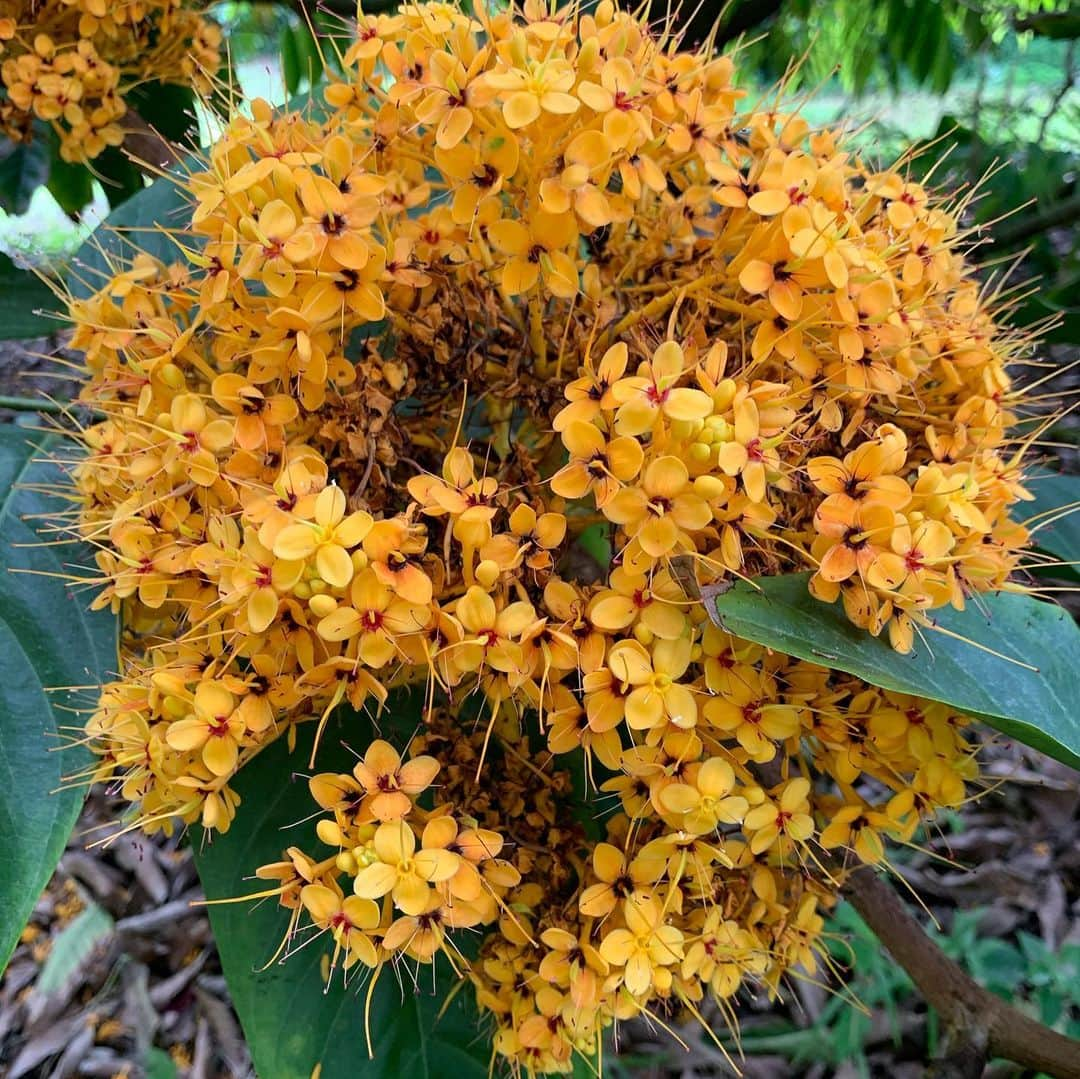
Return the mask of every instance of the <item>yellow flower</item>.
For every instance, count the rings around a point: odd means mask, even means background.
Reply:
[[[235,697],[218,682],[202,681],[196,688],[191,705],[192,713],[170,724],[165,736],[169,746],[187,752],[200,751],[201,759],[215,776],[229,776],[236,770],[240,745],[244,732],[244,723],[237,711]]]
[[[359,637],[358,656],[365,664],[376,669],[384,667],[398,655],[402,647],[399,638],[422,631],[428,620],[428,611],[423,607],[395,597],[394,593],[381,582],[373,570],[365,569],[352,580],[347,604],[336,606],[318,622],[317,632],[325,641],[341,641]]]
[[[621,905],[627,927],[612,930],[604,936],[599,948],[599,955],[613,967],[622,968],[622,980],[627,990],[635,997],[645,997],[654,986],[661,989],[671,984],[671,974],[669,968],[683,959],[683,933],[676,927],[665,923],[661,905],[654,898],[631,895]]]
[[[346,953],[345,966],[347,970],[355,961],[374,968],[378,961],[375,943],[367,931],[379,928],[381,919],[379,906],[371,900],[354,896],[344,897],[337,891],[323,884],[308,884],[300,890],[300,899],[315,925],[322,931],[330,931],[335,945],[330,967],[333,971],[340,950],[344,949]]]
[[[743,678],[734,678],[722,696],[710,699],[704,706],[703,713],[706,721],[715,728],[734,736],[753,761],[762,763],[775,759],[777,748],[774,742],[793,737],[800,731],[800,720],[796,708],[775,701],[776,688],[772,680],[743,668]]]
[[[375,899],[390,894],[395,905],[405,914],[415,916],[424,912],[432,894],[432,885],[452,878],[459,868],[459,856],[448,850],[436,847],[416,849],[416,837],[409,825],[400,820],[381,824],[376,831],[372,843],[376,859],[361,870],[354,880],[354,891],[360,898]]]
[[[369,808],[374,819],[381,822],[400,820],[412,810],[415,798],[431,785],[440,766],[434,758],[425,755],[414,757],[404,764],[395,749],[384,740],[378,739],[371,743],[363,758],[353,767],[353,774],[368,795]]]
[[[577,98],[570,94],[575,78],[573,69],[567,61],[555,59],[542,63],[526,60],[518,66],[506,66],[487,75],[484,82],[502,97],[502,116],[511,129],[523,128],[538,120],[544,112],[557,116],[570,115],[577,111],[580,104]]]
[[[191,393],[175,396],[171,404],[168,417],[174,437],[164,456],[165,467],[175,471],[182,470],[194,483],[208,488],[217,480],[219,472],[218,455],[232,444],[234,436],[233,424],[223,418],[213,418],[200,399]]]
[[[314,555],[316,568],[321,578],[334,587],[343,588],[349,585],[354,573],[354,567],[349,552],[361,544],[374,524],[371,515],[363,511],[348,513],[345,495],[337,485],[330,485],[318,494],[314,507],[314,520],[288,525],[277,534],[273,546],[274,556],[290,561],[306,560]]]
[[[570,462],[551,479],[551,488],[555,493],[571,499],[582,499],[592,491],[598,508],[602,508],[612,500],[624,484],[634,479],[640,471],[644,457],[640,442],[627,436],[616,437],[609,441],[597,427],[583,422],[572,422],[561,433],[561,438],[570,455]]]
[[[607,664],[615,679],[631,689],[624,703],[627,724],[633,730],[649,730],[668,722],[679,728],[692,728],[697,722],[698,709],[693,692],[679,681],[691,662],[689,643],[682,639],[674,641],[657,640],[651,654],[636,640],[620,641],[610,649]]]
[[[765,800],[748,811],[743,822],[744,829],[748,836],[751,852],[759,854],[785,841],[798,843],[807,841],[814,833],[814,823],[809,811],[810,782],[801,776],[786,783],[777,798]]]
[[[700,531],[712,521],[712,511],[707,502],[696,493],[685,464],[679,457],[665,456],[651,461],[645,470],[639,486],[627,487],[617,492],[602,508],[607,518],[624,527],[629,537],[637,542],[648,556],[657,560],[674,551],[688,532]]]
[[[894,827],[892,820],[885,814],[873,810],[862,804],[843,806],[832,815],[828,824],[822,831],[818,841],[827,849],[842,847],[853,850],[859,859],[867,864],[875,865],[883,860],[885,853],[882,834],[892,831]]]
[[[530,292],[541,280],[554,297],[569,298],[576,296],[578,289],[578,266],[569,251],[578,241],[578,233],[572,215],[566,212],[556,214],[540,209],[524,222],[503,218],[488,226],[487,233],[495,249],[508,257],[502,267],[501,284],[507,295],[513,297]]]
[[[746,798],[732,793],[735,787],[735,777],[733,767],[725,759],[713,757],[696,766],[687,776],[688,782],[672,784],[664,787],[659,796],[660,807],[679,821],[680,828],[695,835],[715,832],[721,824],[733,824],[741,822],[749,807]]]
[[[618,434],[634,436],[644,434],[652,429],[662,415],[673,421],[690,421],[704,419],[712,410],[712,400],[701,390],[676,385],[684,375],[686,362],[683,350],[677,342],[667,340],[657,348],[650,360],[640,364],[634,377],[621,378],[612,387],[612,396],[619,405],[615,419],[615,429]]]

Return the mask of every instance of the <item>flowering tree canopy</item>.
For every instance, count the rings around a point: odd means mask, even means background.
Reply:
[[[447,3],[406,4],[395,14],[364,16],[321,105],[277,113],[260,100],[235,111],[218,142],[171,178],[182,214],[164,219],[166,258],[123,242],[68,306],[89,375],[78,400],[92,415],[76,436],[86,453],[72,468],[78,535],[96,549],[95,606],[122,614],[121,665],[85,726],[97,781],[112,783],[133,806],[129,828],[203,827],[214,845],[278,795],[264,766],[272,742],[306,748],[288,767],[309,770],[306,825],[281,838],[279,859],[241,866],[281,908],[280,933],[254,961],[276,961],[319,937],[328,982],[374,986],[385,966],[417,972],[432,964],[464,979],[501,1070],[568,1073],[616,1020],[698,1010],[707,995],[732,1026],[741,985],[779,989],[792,969],[816,970],[824,913],[855,866],[884,864],[889,840],[908,841],[939,809],[961,805],[979,774],[977,736],[953,697],[894,688],[824,650],[790,655],[728,631],[711,598],[731,583],[805,571],[811,600],[916,669],[931,661],[937,610],[978,606],[1015,581],[1030,535],[1011,509],[1025,499],[1025,438],[1013,431],[1023,400],[1005,370],[1028,342],[997,323],[995,296],[973,276],[960,204],[909,179],[905,163],[880,171],[782,105],[744,100],[733,58],[683,49],[662,21],[602,1],[590,10],[527,1],[521,10],[471,15]],[[356,751],[351,768],[324,768],[330,734]],[[234,780],[249,766],[261,776],[242,801]],[[35,73],[53,53],[34,48]]]

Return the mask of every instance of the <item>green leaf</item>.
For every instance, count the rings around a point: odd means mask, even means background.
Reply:
[[[175,1079],[178,1075],[178,1069],[172,1057],[167,1052],[153,1045],[147,1052],[146,1061],[146,1079]]]
[[[279,39],[279,49],[282,65],[282,71],[286,89],[288,95],[294,95],[299,87],[302,73],[300,62],[300,54],[294,29],[289,25],[282,29]]]
[[[175,143],[184,142],[192,133],[197,132],[197,122],[194,90],[191,86],[175,83],[147,82],[131,89],[125,96],[126,104],[162,136]]]
[[[605,524],[590,525],[579,536],[576,542],[601,568],[609,566],[611,562],[611,550],[610,527]]]
[[[1029,523],[1033,541],[1039,549],[1052,555],[1062,562],[1074,564],[1056,572],[1052,566],[1047,572],[1051,575],[1075,575],[1080,569],[1080,476],[1063,474],[1044,469],[1032,472],[1026,485],[1035,498],[1034,502],[1019,503],[1015,508],[1017,518]]]
[[[99,177],[110,208],[115,209],[130,199],[145,187],[143,173],[120,148],[109,146],[94,159],[94,168]]]
[[[56,438],[14,428],[0,428],[0,653],[0,875],[0,971],[7,963],[18,937],[63,850],[83,802],[85,791],[81,786],[56,793],[66,775],[84,769],[90,758],[85,748],[71,745],[71,733],[80,720],[74,709],[88,705],[97,696],[94,690],[60,692],[58,687],[94,687],[116,663],[114,619],[106,613],[88,613],[86,593],[73,595],[66,580],[74,561],[90,562],[89,553],[78,547],[44,546],[34,527],[41,515],[64,513],[70,508],[58,495],[43,493],[68,486],[63,470],[49,458],[60,446]]]
[[[69,217],[76,218],[81,210],[93,200],[93,176],[85,164],[66,162],[55,153],[51,162],[47,187],[61,208]]]
[[[78,915],[57,935],[35,984],[36,991],[46,995],[61,989],[76,973],[97,946],[112,934],[114,923],[110,915],[97,904],[91,904]]]
[[[469,988],[459,992],[440,1019],[438,1014],[454,981],[447,963],[437,962],[434,988],[431,968],[421,968],[415,982],[408,964],[383,970],[375,987],[369,1016],[376,1059],[368,1062],[364,1028],[366,984],[358,976],[344,989],[340,969],[326,992],[320,965],[325,943],[293,944],[295,955],[261,972],[285,934],[289,914],[272,899],[258,903],[210,905],[209,912],[230,992],[245,1033],[259,1079],[305,1079],[321,1063],[321,1079],[386,1079],[452,1076],[456,1079],[487,1079],[491,1052],[488,1033],[479,1027]],[[249,879],[259,865],[279,860],[286,846],[297,845],[324,858],[332,852],[314,839],[314,826],[309,820],[314,807],[304,775],[314,736],[314,722],[300,728],[297,749],[290,756],[283,737],[245,766],[233,785],[244,801],[228,833],[194,842],[196,862],[207,898],[213,901],[254,892],[264,883]],[[337,715],[331,719],[320,743],[318,770],[349,771],[357,758],[341,742],[363,751],[373,735],[367,719]],[[401,735],[385,734],[402,749],[410,733],[420,724],[422,695],[398,692],[392,695],[383,716]]]
[[[49,170],[49,152],[46,140],[36,130],[30,143],[16,143],[8,139],[0,139],[0,209],[12,214],[25,214],[35,190],[47,181]]]
[[[1018,594],[1001,593],[976,597],[962,613],[949,609],[932,612],[936,624],[966,640],[927,630],[911,655],[896,653],[884,639],[876,638],[850,624],[839,604],[828,605],[813,598],[808,591],[809,573],[761,578],[750,584],[740,581],[714,601],[718,621],[728,632],[799,658],[853,674],[876,686],[943,702],[1075,768],[1080,768],[1080,716],[1076,709],[1076,672],[1080,667],[1080,629],[1063,608]]]
[[[100,288],[122,263],[130,260],[136,251],[143,251],[167,263],[183,259],[168,230],[189,231],[191,209],[185,192],[170,179],[162,178],[140,191],[110,214],[78,251],[73,261],[68,284],[75,297],[86,297]],[[189,246],[197,246],[197,241],[188,234],[181,241]]]
[[[17,267],[9,256],[0,253],[0,339],[22,339],[49,335],[63,328],[65,324],[56,317],[51,317],[45,312],[56,312],[60,305],[48,285],[31,270]]]
[[[290,96],[297,93],[301,85],[306,82],[312,87],[317,83],[323,71],[322,58],[311,31],[306,23],[302,22],[294,27],[285,27],[280,34],[280,48],[282,59],[282,68],[287,92]]]
[[[1065,10],[1055,11],[1037,12],[1019,20],[1017,26],[1019,30],[1026,31],[1055,40],[1072,40],[1080,38],[1080,13],[1069,10],[1067,6]]]

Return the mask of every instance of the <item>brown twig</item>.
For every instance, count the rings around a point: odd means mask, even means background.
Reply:
[[[1080,1043],[1044,1026],[978,985],[927,936],[893,888],[867,866],[852,873],[844,889],[847,899],[901,967],[906,971],[931,1007],[940,1015],[945,1031],[943,1051],[930,1074],[940,1079],[977,1079],[989,1058],[1003,1057],[1022,1066],[1063,1079],[1080,1079]]]

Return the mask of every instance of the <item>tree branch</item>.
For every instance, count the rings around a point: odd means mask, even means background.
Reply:
[[[1056,201],[1037,214],[1017,215],[989,233],[997,247],[1007,247],[1022,244],[1050,229],[1068,225],[1080,219],[1080,193]]]
[[[989,1058],[1002,1057],[1028,1068],[1046,1072],[1060,1079],[1080,1079],[1080,1043],[1042,1025],[977,984],[928,937],[893,888],[867,866],[854,870],[844,888],[845,896],[900,966],[908,973],[930,1006],[938,1012],[946,1029],[945,1051],[932,1074],[942,1079],[977,1079]]]

